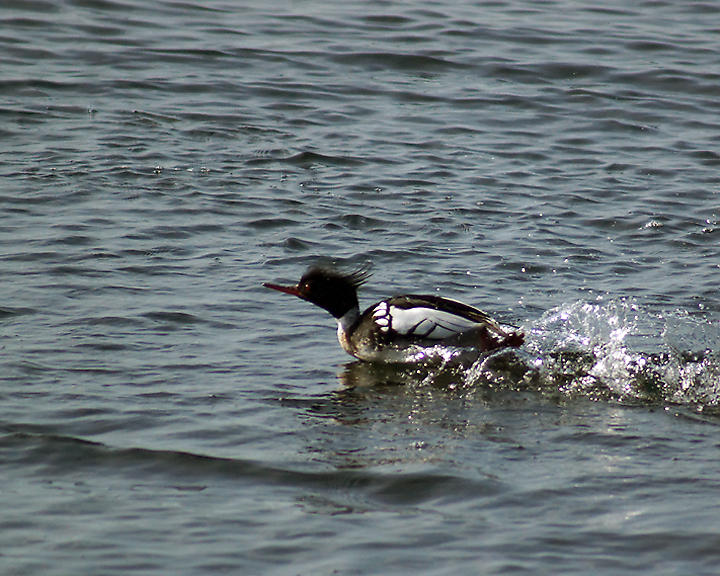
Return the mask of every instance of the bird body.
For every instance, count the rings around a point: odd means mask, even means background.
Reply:
[[[408,362],[424,350],[437,345],[475,348],[483,352],[505,347],[519,347],[524,339],[523,333],[507,331],[483,311],[459,301],[434,295],[408,295],[394,296],[376,303],[360,313],[357,297],[357,289],[368,280],[369,275],[366,269],[344,274],[332,269],[313,267],[308,270],[295,286],[284,286],[267,283],[263,286],[308,300],[330,312],[338,321],[338,339],[344,351],[362,360],[388,362]]]

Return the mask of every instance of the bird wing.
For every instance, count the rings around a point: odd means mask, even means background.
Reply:
[[[372,310],[373,320],[383,334],[394,332],[403,337],[442,340],[483,326],[501,335],[506,333],[486,314],[478,309],[454,300],[435,296],[422,296],[411,295],[392,298],[378,303]]]

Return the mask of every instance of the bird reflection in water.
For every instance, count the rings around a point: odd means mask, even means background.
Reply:
[[[438,355],[430,356],[415,364],[398,364],[355,362],[346,364],[344,370],[338,374],[338,378],[344,389],[349,389],[403,385],[408,386],[426,385],[439,389],[451,390],[486,385],[497,388],[502,383],[507,388],[515,388],[522,385],[529,369],[514,350],[502,350],[487,355],[472,349],[455,349],[442,356]]]

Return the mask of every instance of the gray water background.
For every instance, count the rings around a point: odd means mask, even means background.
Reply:
[[[0,363],[0,573],[24,574],[717,574],[720,560],[720,374],[718,322],[720,138],[720,5],[714,2],[249,2],[37,1],[4,1],[0,7]],[[472,303],[527,332],[525,348],[474,362],[397,370],[355,364],[337,345],[333,320],[319,309],[261,288],[264,281],[292,281],[320,257],[348,267],[372,262],[374,276],[361,295],[363,305],[397,292],[435,292]]]

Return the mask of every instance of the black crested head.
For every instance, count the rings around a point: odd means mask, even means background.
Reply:
[[[285,287],[272,284],[265,284],[267,287],[297,296],[314,304],[326,310],[336,318],[341,318],[349,311],[358,309],[357,289],[367,281],[370,276],[369,268],[365,266],[353,271],[345,273],[329,267],[312,266],[304,273],[297,285]]]
[[[340,318],[349,310],[358,308],[357,290],[368,280],[370,273],[368,269],[364,267],[348,273],[344,273],[332,268],[313,266],[304,273],[298,284],[299,296],[325,309],[336,318]]]

